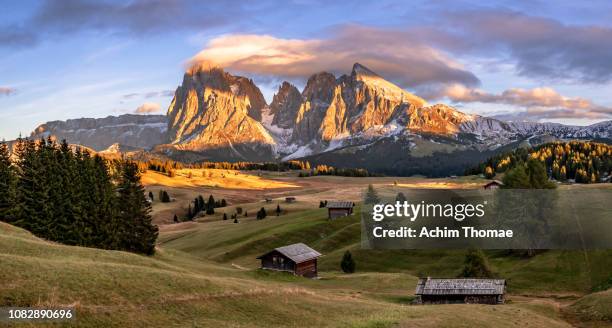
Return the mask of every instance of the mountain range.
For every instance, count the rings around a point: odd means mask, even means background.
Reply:
[[[289,82],[283,82],[269,105],[252,79],[233,75],[215,66],[195,65],[186,72],[165,115],[126,115],[96,119],[80,119],[48,122],[37,127],[31,137],[52,136],[101,151],[117,153],[120,149],[141,149],[151,154],[189,161],[264,161],[304,159],[314,164],[326,164],[341,167],[360,167],[383,173],[408,175],[419,174],[434,176],[455,174],[495,153],[523,145],[558,139],[583,139],[612,140],[612,120],[586,126],[573,126],[554,123],[508,122],[473,114],[467,114],[445,104],[433,104],[395,85],[359,63],[354,63],[351,73],[337,77],[330,73],[323,72],[312,75],[301,92]]]

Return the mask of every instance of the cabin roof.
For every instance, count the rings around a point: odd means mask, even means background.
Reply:
[[[347,201],[329,201],[326,206],[326,208],[353,208],[353,202]]]
[[[470,278],[464,279],[442,279],[420,278],[417,284],[415,295],[497,295],[504,294],[505,290],[506,282],[504,279],[474,279]]]
[[[291,245],[275,248],[274,250],[264,254],[258,257],[258,260],[274,251],[278,252],[290,259],[296,263],[301,263],[313,259],[317,258],[322,255],[318,252],[313,249],[302,243],[297,243]]]

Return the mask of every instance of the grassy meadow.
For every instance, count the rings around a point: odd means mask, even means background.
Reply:
[[[143,178],[147,188],[157,196],[158,189],[166,189],[175,201],[168,203],[153,202],[153,216],[160,229],[156,255],[149,257],[122,252],[67,246],[42,240],[21,229],[0,222],[0,306],[74,306],[77,310],[77,321],[58,324],[18,324],[22,327],[343,327],[612,327],[612,298],[608,284],[612,267],[612,251],[579,252],[549,251],[528,259],[510,255],[503,251],[488,251],[489,261],[495,274],[508,280],[508,303],[498,306],[461,304],[426,306],[411,305],[418,276],[454,277],[461,271],[465,252],[461,250],[381,251],[360,249],[359,206],[355,215],[331,221],[327,220],[326,210],[317,208],[320,200],[346,199],[358,202],[366,186],[371,183],[382,190],[391,190],[397,185],[475,188],[483,182],[478,178],[470,177],[454,179],[309,177],[301,178],[282,172],[236,172],[227,175],[219,170],[213,174],[220,182],[212,184],[203,177],[205,172],[183,172],[172,178],[148,171]],[[312,280],[281,273],[258,270],[257,256],[272,248],[301,241],[324,254],[319,260],[319,279]],[[169,216],[185,210],[188,201],[199,195],[227,199],[229,206],[195,221],[171,224]],[[353,275],[340,272],[340,258],[349,249],[355,258],[357,270]],[[222,213],[232,214],[239,206],[250,216],[239,216],[239,223],[222,219]],[[266,207],[268,218],[256,221],[255,211]],[[286,196],[297,197],[296,203],[283,203]],[[273,213],[278,203],[283,208],[280,217]],[[225,188],[222,183],[230,177],[233,181]]]

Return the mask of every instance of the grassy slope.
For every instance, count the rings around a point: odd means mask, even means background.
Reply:
[[[607,320],[608,322],[612,322],[612,289],[608,289],[608,290],[588,295],[579,300],[568,309],[568,313],[582,321],[602,321]]]
[[[0,222],[0,306],[76,306],[78,311],[78,325],[85,327],[137,327],[210,326],[255,327],[306,326],[386,327],[390,326],[411,327],[475,327],[528,325],[532,327],[567,327],[553,306],[542,305],[546,310],[534,309],[534,304],[518,303],[500,307],[479,305],[405,306],[414,284],[416,277],[402,273],[360,273],[348,276],[328,271],[322,280],[311,280],[280,274],[238,269],[231,266],[200,259],[169,247],[162,247],[154,257],[145,257],[127,253],[58,245],[41,240],[20,229]],[[308,229],[307,220],[297,218],[295,223]],[[219,256],[218,250],[208,255]],[[209,240],[211,246],[219,240]]]
[[[325,271],[338,270],[341,256],[349,248],[356,258],[358,271],[363,272],[402,272],[415,276],[454,277],[461,271],[464,250],[406,250],[388,251],[365,250],[360,248],[360,223],[356,216],[327,221],[325,210],[315,209],[277,217],[270,216],[264,220],[242,219],[238,225],[228,221],[219,221],[190,225],[188,229],[162,233],[161,240],[164,247],[184,251],[199,257],[223,263],[232,263],[251,268],[258,267],[256,256],[272,248],[296,242],[306,243],[324,254],[320,261],[320,270]],[[509,290],[514,293],[529,294],[582,294],[609,278],[612,265],[612,251],[593,251],[585,253],[573,251],[550,251],[529,259],[509,256],[502,251],[489,251],[490,263],[495,273],[509,280]]]

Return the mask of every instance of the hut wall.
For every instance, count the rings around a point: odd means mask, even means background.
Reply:
[[[328,208],[329,218],[333,219],[339,217],[347,216],[351,214],[351,209],[347,208]]]
[[[272,253],[267,255],[261,259],[261,267],[265,269],[269,269],[283,271],[289,271],[294,272],[296,267],[295,263],[293,261],[279,253]]]
[[[316,277],[317,275],[317,259],[314,259],[300,263],[298,263],[295,270],[295,274],[298,275],[308,277]]]

